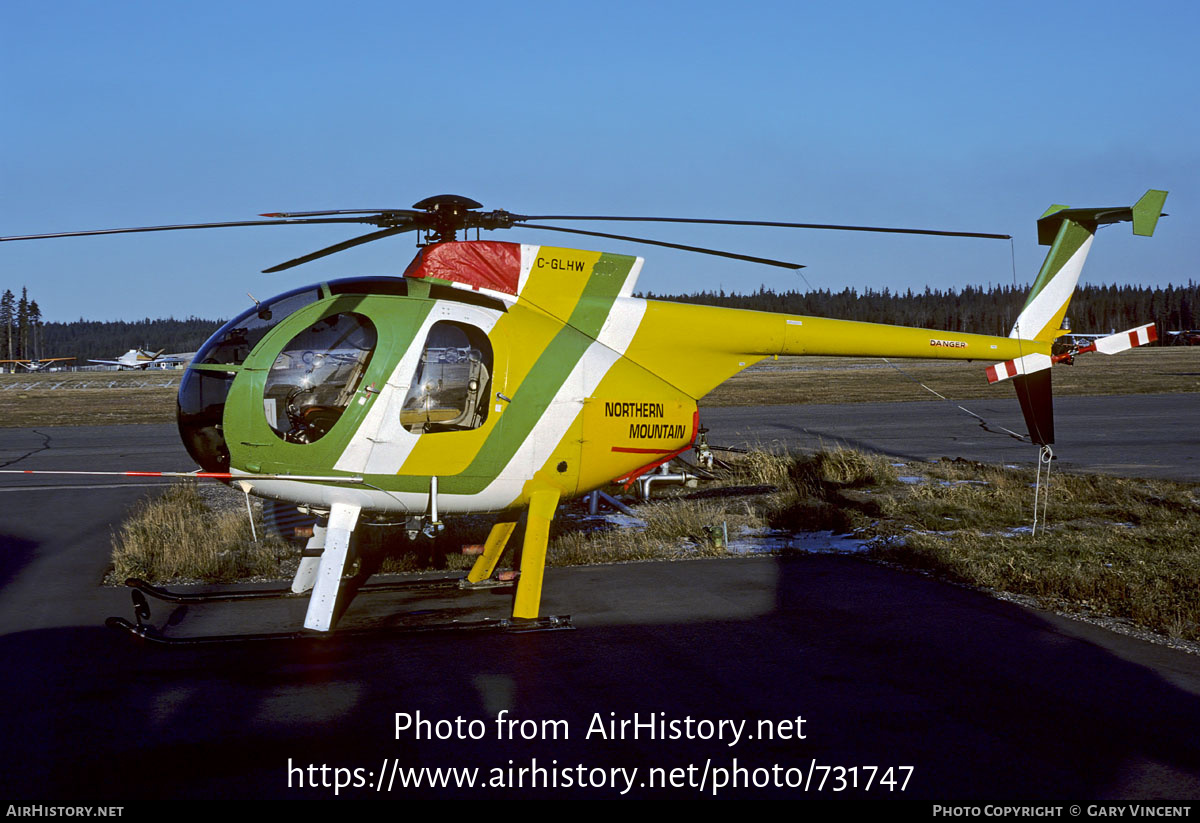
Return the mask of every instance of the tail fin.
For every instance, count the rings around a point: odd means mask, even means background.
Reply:
[[[1039,244],[1051,246],[1028,298],[1009,335],[1014,338],[1051,342],[1059,335],[1063,320],[1096,231],[1100,225],[1132,221],[1134,234],[1152,236],[1167,195],[1166,191],[1150,190],[1131,207],[1082,208],[1075,209],[1060,205],[1051,206],[1037,222]]]
[[[1010,333],[1010,338],[1035,341],[1048,345],[1063,333],[1063,321],[1096,231],[1100,225],[1132,221],[1134,235],[1152,236],[1167,195],[1166,191],[1150,190],[1131,207],[1082,208],[1076,209],[1060,205],[1052,205],[1038,221],[1039,244],[1051,246],[1028,298]],[[1032,353],[1009,363],[1020,364],[1013,378],[1031,438],[1036,444],[1045,445],[1054,442],[1050,371],[1052,357],[1039,353]]]

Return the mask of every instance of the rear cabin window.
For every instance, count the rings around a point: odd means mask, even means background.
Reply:
[[[400,415],[402,425],[411,432],[418,433],[457,431],[475,429],[486,421],[489,402],[493,357],[490,343],[483,331],[470,325],[440,320],[432,326],[425,342],[417,368]]]

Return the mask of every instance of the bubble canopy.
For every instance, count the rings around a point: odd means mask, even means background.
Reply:
[[[244,361],[273,328],[300,310],[324,298],[344,294],[407,294],[405,281],[387,276],[345,279],[301,287],[259,302],[223,325],[201,346],[180,383],[177,412],[178,429],[189,455],[206,471],[229,471],[230,457],[223,430],[223,416],[227,397]],[[282,439],[303,443],[320,439],[336,421],[339,396],[355,391],[350,385],[361,379],[375,343],[375,328],[364,316],[354,320],[348,314],[337,314],[317,324],[321,329],[298,335],[284,347],[271,371],[270,386],[264,398],[264,411],[271,426]]]

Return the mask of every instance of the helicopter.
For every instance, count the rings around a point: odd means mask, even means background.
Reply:
[[[795,269],[800,264],[656,240],[544,224],[583,220],[761,226],[997,238],[1009,235],[863,226],[688,218],[513,214],[455,194],[425,198],[410,208],[267,213],[260,220],[142,227],[0,238],[4,241],[119,233],[288,224],[362,223],[378,229],[266,269],[273,273],[369,242],[408,232],[420,232],[418,253],[401,276],[336,279],[296,288],[253,305],[218,329],[193,357],[178,390],[178,430],[201,475],[221,479],[251,494],[303,508],[319,516],[290,590],[310,594],[304,626],[309,632],[329,633],[337,623],[353,533],[367,519],[437,527],[444,515],[500,512],[464,585],[486,585],[524,512],[526,520],[512,620],[538,621],[549,528],[561,501],[616,483],[627,485],[693,448],[700,430],[698,399],[741,370],[771,355],[876,356],[998,361],[986,371],[991,381],[1013,379],[1032,441],[1044,448],[1054,441],[1050,367],[1086,350],[1112,353],[1151,340],[1146,327],[1065,352],[1054,349],[1071,296],[1099,226],[1131,221],[1135,235],[1152,236],[1168,193],[1151,189],[1132,206],[1095,208],[1052,207],[1037,220],[1039,243],[1051,246],[1027,300],[1008,337],[674,303],[634,296],[644,258],[619,254],[479,239],[479,230],[530,228],[644,243]],[[477,239],[458,239],[473,228]]]

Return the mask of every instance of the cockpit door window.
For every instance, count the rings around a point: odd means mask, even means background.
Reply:
[[[356,313],[340,313],[324,317],[292,338],[276,358],[268,373],[263,396],[263,411],[270,426],[282,440],[293,443],[312,443],[326,435],[342,415],[359,388],[377,343],[376,328],[367,317]]]

